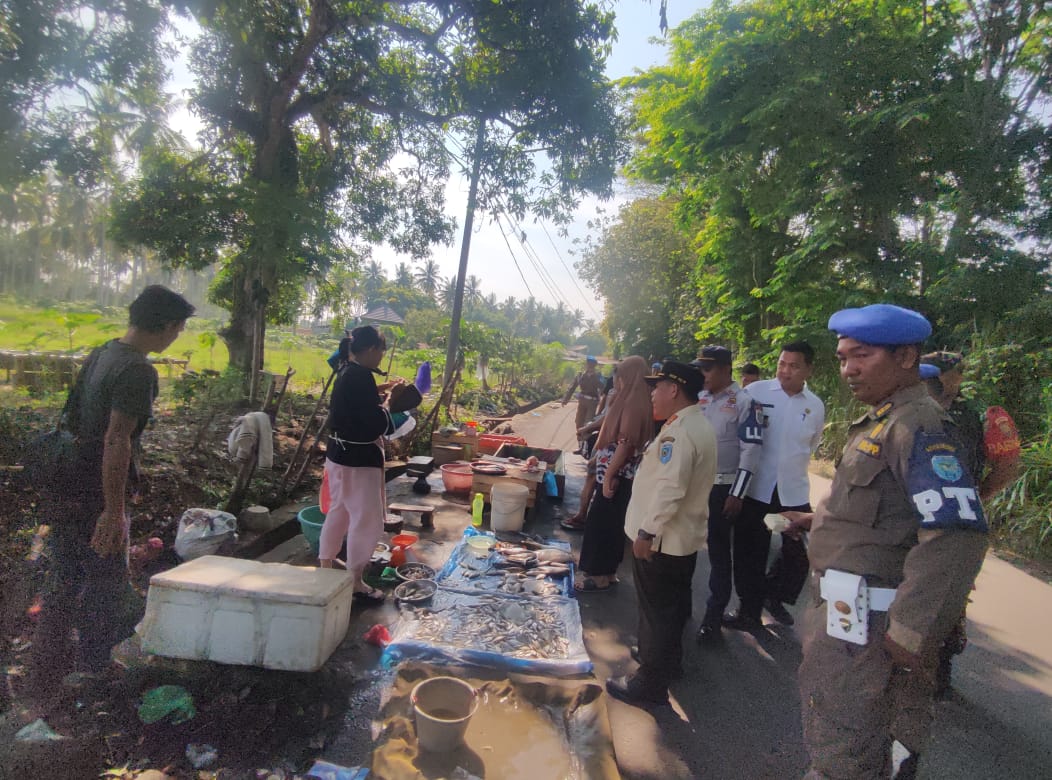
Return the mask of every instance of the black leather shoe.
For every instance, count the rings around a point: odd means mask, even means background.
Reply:
[[[696,640],[698,644],[714,644],[722,639],[722,631],[720,626],[709,623],[702,623],[699,628],[696,634]]]
[[[791,613],[787,610],[783,603],[774,599],[767,599],[764,606],[765,610],[779,623],[786,626],[794,626],[795,620]]]
[[[667,689],[657,689],[642,682],[638,676],[623,676],[614,678],[609,678],[606,682],[606,691],[615,698],[633,705],[665,705],[669,703]]]
[[[760,631],[764,628],[762,622],[759,618],[751,617],[740,612],[724,614],[722,623],[724,627],[735,630],[747,632],[755,632]]]
[[[642,665],[642,663],[638,645],[630,646],[630,657],[638,664]],[[684,672],[682,666],[678,666],[671,670],[670,671],[670,678],[674,680],[680,679],[684,676]]]

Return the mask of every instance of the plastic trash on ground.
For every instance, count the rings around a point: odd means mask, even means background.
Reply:
[[[15,735],[15,741],[34,742],[57,741],[67,738],[57,733],[42,719],[39,718],[20,729]]]
[[[218,762],[219,758],[218,750],[213,746],[206,744],[191,743],[187,745],[185,753],[187,759],[193,768],[198,770],[207,769],[213,766]]]
[[[390,633],[386,626],[380,624],[376,624],[369,629],[363,636],[364,640],[368,643],[379,647],[383,647],[390,643],[392,638]]]
[[[169,685],[163,685],[152,689],[146,692],[138,709],[138,715],[141,721],[146,724],[151,724],[170,716],[172,724],[178,725],[195,717],[196,711],[191,694],[183,686]]]
[[[184,561],[216,553],[223,543],[235,536],[237,528],[236,518],[231,514],[219,510],[199,508],[185,510],[180,519],[174,545],[175,552]]]
[[[369,769],[360,767],[346,767],[317,759],[305,775],[305,780],[365,780],[369,775]]]

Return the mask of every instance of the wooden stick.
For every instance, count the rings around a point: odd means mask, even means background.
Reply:
[[[303,431],[297,444],[297,447],[290,460],[282,479],[278,492],[282,495],[286,495],[286,487],[289,476],[291,475],[296,462],[302,451],[311,427],[314,423],[319,413],[335,377],[337,372],[333,371],[327,381],[312,413],[309,418],[305,421]]]

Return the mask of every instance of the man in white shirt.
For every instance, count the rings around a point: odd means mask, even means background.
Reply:
[[[769,594],[765,574],[771,534],[764,521],[766,514],[794,511],[810,513],[808,468],[811,456],[819,444],[824,424],[824,404],[805,385],[813,370],[814,349],[806,342],[798,341],[784,345],[778,361],[776,379],[753,382],[747,390],[752,402],[749,418],[743,429],[746,439],[762,440],[754,473],[748,484],[744,506],[734,526],[733,552],[735,585],[740,601],[738,613],[724,617],[724,626],[750,632],[762,628],[761,613],[765,606],[780,622],[791,625],[794,621],[782,602],[793,603],[807,577],[806,553],[799,528],[792,523],[783,534],[783,576],[788,575],[788,582],[775,593]]]

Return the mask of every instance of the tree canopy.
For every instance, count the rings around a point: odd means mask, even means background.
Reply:
[[[37,173],[49,163],[60,173],[82,182],[94,182],[109,159],[108,137],[91,115],[99,108],[100,97],[112,104],[114,95],[149,121],[140,125],[140,140],[162,127],[166,103],[160,89],[166,75],[164,49],[160,34],[165,28],[165,11],[159,0],[95,0],[89,4],[65,0],[0,0],[0,150],[0,182],[7,188]]]
[[[375,243],[386,242],[410,256],[424,257],[430,244],[451,239],[451,225],[443,213],[443,185],[452,163],[447,132],[473,138],[479,121],[491,126],[483,166],[502,182],[488,191],[509,211],[560,214],[581,192],[607,192],[621,150],[611,89],[601,75],[612,17],[595,6],[564,0],[541,3],[462,0],[452,3],[338,3],[322,0],[287,3],[270,0],[231,4],[210,2],[186,3],[203,32],[193,48],[194,106],[206,123],[204,154],[188,158],[166,153],[149,160],[142,178],[117,214],[121,240],[149,245],[171,266],[224,263],[214,297],[230,309],[231,322],[223,334],[235,366],[251,368],[266,316],[281,322],[300,301],[306,276],[323,286],[333,264],[356,265]]]
[[[693,235],[698,250],[699,336],[729,338],[746,347],[777,342],[787,334],[822,333],[829,313],[840,306],[888,300],[919,308],[936,322],[936,340],[951,343],[1049,295],[1049,195],[1052,139],[1042,108],[1048,105],[1052,59],[1048,8],[1025,2],[968,3],[761,0],[739,3],[719,2],[673,31],[670,62],[630,80],[641,147],[632,167],[636,175],[663,185],[680,199],[680,220],[699,227]]]
[[[690,304],[694,296],[689,280],[693,277],[695,257],[690,240],[675,222],[673,201],[642,197],[622,207],[616,219],[605,225],[597,240],[585,249],[577,266],[578,273],[605,301],[605,326],[621,354],[638,354],[659,359],[671,354],[692,353],[696,345],[693,331],[698,325],[690,320],[695,308]]]

